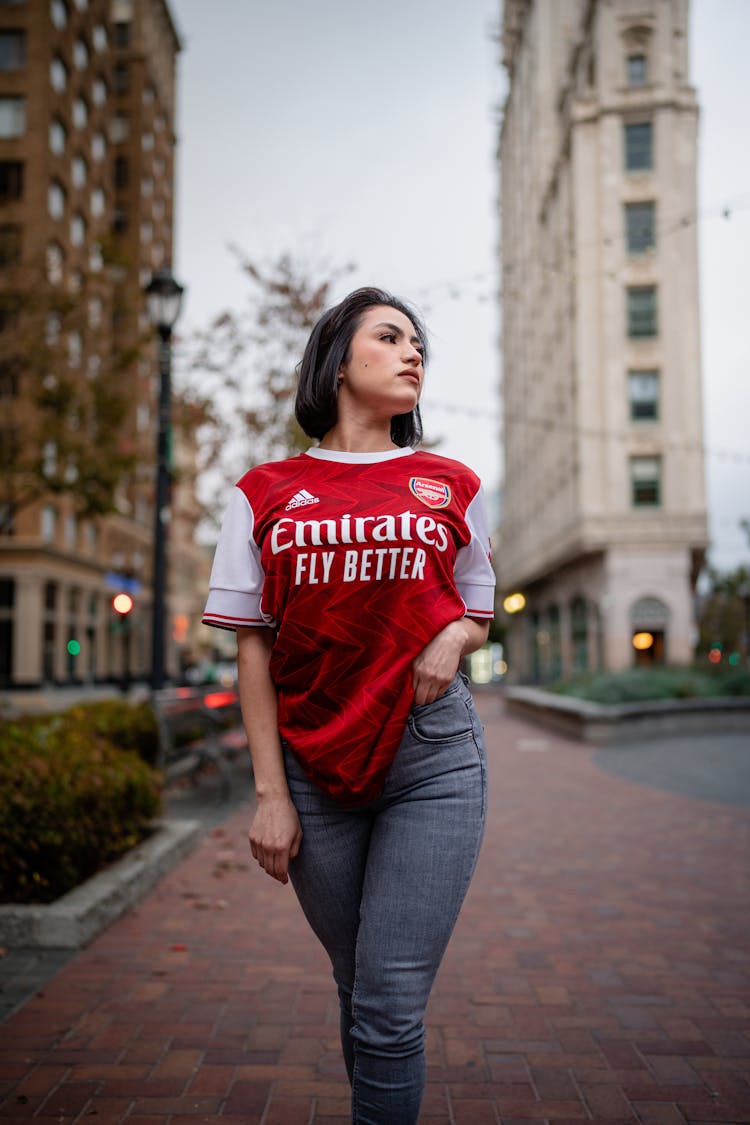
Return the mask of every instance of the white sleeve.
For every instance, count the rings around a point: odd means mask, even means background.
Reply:
[[[482,486],[467,508],[465,518],[471,537],[469,543],[459,549],[454,568],[456,587],[466,606],[465,616],[491,620],[494,614],[494,591],[496,579],[491,562],[491,548],[486,508]]]
[[[254,514],[246,495],[236,486],[232,492],[224,517],[211,573],[209,594],[202,620],[205,624],[227,629],[235,629],[239,626],[256,626],[273,625],[274,621],[262,612],[261,605],[264,577],[259,548],[254,539]]]

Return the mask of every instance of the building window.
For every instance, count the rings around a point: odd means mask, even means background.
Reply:
[[[651,202],[629,204],[625,205],[625,217],[627,252],[631,256],[640,256],[654,249],[656,233],[655,226],[655,204]]]
[[[631,421],[657,421],[659,417],[659,372],[655,370],[638,371],[632,370],[628,372],[628,396]]]
[[[570,612],[572,651],[573,672],[584,672],[588,670],[589,657],[588,652],[588,609],[586,600],[582,596],[577,596],[571,601]]]
[[[105,196],[103,190],[100,188],[96,188],[91,194],[91,200],[90,207],[92,215],[98,217],[104,213],[105,209]]]
[[[49,185],[48,192],[48,211],[51,218],[56,219],[62,218],[64,214],[66,198],[64,190],[58,181],[54,181]]]
[[[65,91],[67,83],[67,69],[64,63],[59,57],[54,57],[50,63],[50,80],[52,87],[56,92],[61,93]]]
[[[113,73],[113,84],[115,95],[125,95],[129,92],[130,84],[130,74],[129,67],[123,64],[119,64],[115,66]]]
[[[0,98],[0,139],[11,139],[24,136],[26,127],[26,110],[24,97],[4,96]]]
[[[67,135],[64,125],[58,119],[54,119],[50,122],[49,129],[49,143],[50,151],[56,155],[62,155],[65,151]]]
[[[155,92],[153,87],[147,86],[143,88],[142,101],[144,106],[149,106],[153,104],[155,99]]]
[[[0,361],[0,399],[13,398],[18,397],[19,389],[19,378],[16,364],[11,361]]]
[[[48,245],[46,255],[46,270],[48,283],[57,284],[61,283],[63,279],[64,261],[64,256],[62,248],[57,243],[52,243]]]
[[[51,0],[50,7],[50,15],[53,25],[59,30],[63,30],[66,26],[68,13],[66,3],[62,0]]]
[[[114,46],[119,49],[125,49],[129,47],[130,43],[130,38],[131,26],[130,22],[120,21],[114,23],[113,30],[113,34]]]
[[[122,206],[116,206],[113,213],[112,228],[113,233],[120,235],[124,234],[128,228],[128,209]]]
[[[154,147],[154,135],[150,132],[146,132],[142,134],[142,147],[143,151],[151,151]]]
[[[86,235],[86,222],[82,215],[78,214],[71,219],[70,236],[72,246],[81,246],[85,243]]]
[[[0,200],[6,201],[22,198],[23,194],[24,167],[23,163],[16,161],[0,161]]]
[[[49,505],[42,508],[41,516],[41,537],[44,543],[54,543],[56,528],[57,513],[55,507]]]
[[[0,535],[16,535],[16,507],[12,504],[0,504]]]
[[[627,333],[630,338],[646,338],[655,337],[658,332],[657,305],[657,291],[655,286],[627,287]]]
[[[81,333],[77,331],[70,331],[68,338],[68,362],[71,367],[76,367],[80,366],[82,355],[82,340]]]
[[[129,178],[129,164],[127,156],[116,156],[114,166],[114,179],[115,187],[119,189],[127,187]]]
[[[24,69],[26,62],[26,35],[24,31],[18,30],[5,30],[0,33],[0,72],[12,72]]]
[[[13,578],[5,577],[0,580],[0,685],[7,687],[13,682],[13,657],[14,643],[13,630],[14,626],[13,613],[15,597],[15,583]]]
[[[72,108],[72,118],[74,126],[79,129],[85,129],[88,122],[88,106],[83,98],[78,97],[74,100]]]
[[[89,267],[92,272],[100,272],[103,267],[103,255],[101,245],[98,241],[91,245],[89,256]]]
[[[97,24],[93,29],[92,34],[92,42],[94,49],[98,52],[103,52],[107,50],[108,42],[107,32],[105,26],[101,24]]]
[[[45,322],[45,344],[49,347],[54,347],[59,343],[61,328],[61,317],[59,313],[51,312],[47,314]]]
[[[87,553],[92,559],[96,554],[98,537],[97,526],[90,522],[85,525],[85,533]],[[97,610],[97,599],[95,594],[91,594],[89,601],[89,616],[95,619]]]
[[[50,478],[56,475],[57,471],[57,447],[55,441],[47,441],[42,448],[42,473],[46,478]],[[54,512],[54,508],[49,510]]]
[[[116,144],[124,142],[128,139],[130,131],[130,122],[128,117],[122,114],[118,114],[112,120],[110,127],[110,138],[112,142]]]
[[[106,140],[104,136],[100,131],[92,135],[91,142],[91,150],[92,158],[97,162],[101,162],[104,158],[106,154]]]
[[[10,464],[19,456],[19,434],[17,428],[10,426],[0,426],[0,460],[5,464]],[[3,506],[2,514],[4,519],[4,533],[12,534],[13,528],[6,525],[9,518],[12,522],[15,506],[11,503]]]
[[[87,375],[90,380],[94,380],[98,377],[101,367],[101,360],[100,355],[92,354],[88,356],[87,365]]]
[[[14,604],[15,583],[13,578],[4,577],[0,579],[0,609],[9,610],[13,608]]]
[[[653,128],[651,122],[625,123],[624,130],[625,156],[625,167],[628,172],[648,171],[653,169]]]
[[[17,224],[1,224],[0,229],[0,266],[19,264],[21,259],[22,237],[22,227]]]
[[[631,87],[641,87],[647,84],[648,77],[647,72],[647,59],[645,55],[641,53],[634,53],[627,56],[626,63],[626,73],[627,85]]]
[[[101,326],[103,311],[103,302],[101,298],[97,296],[89,298],[87,305],[88,316],[87,314],[88,326],[92,329],[97,329]]]
[[[89,57],[88,49],[83,39],[77,39],[73,46],[73,61],[76,68],[80,70],[84,70],[88,67]]]
[[[76,545],[78,534],[78,524],[75,515],[66,515],[64,527],[65,543],[68,548],[74,549]],[[71,589],[70,593],[71,595],[75,592]]]
[[[92,84],[92,100],[95,105],[102,106],[106,103],[107,93],[107,89],[105,81],[101,78],[95,78]]]
[[[661,458],[657,456],[635,456],[630,458],[631,500],[633,507],[659,507],[661,503]]]
[[[151,242],[153,237],[153,227],[151,222],[146,221],[141,223],[140,228],[140,241],[143,245]]]
[[[141,195],[144,197],[148,197],[152,196],[154,188],[154,182],[152,177],[148,176],[143,176],[141,183]]]
[[[71,166],[71,177],[73,185],[78,188],[85,186],[87,180],[88,170],[86,162],[81,156],[75,156],[72,161]]]

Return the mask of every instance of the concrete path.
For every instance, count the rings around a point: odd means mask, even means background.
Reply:
[[[490,821],[479,869],[437,982],[428,1014],[428,1086],[421,1120],[427,1125],[478,1125],[521,1122],[634,1122],[653,1125],[750,1122],[750,814],[747,808],[653,787],[601,767],[597,751],[502,716],[494,694],[477,700],[489,735],[491,778]],[[198,848],[146,900],[65,965],[38,995],[0,1026],[0,1120],[175,1125],[217,1120],[230,1125],[342,1125],[349,1117],[348,1089],[338,1049],[336,1003],[325,956],[307,929],[292,892],[260,874],[245,845],[250,804],[210,830]]]

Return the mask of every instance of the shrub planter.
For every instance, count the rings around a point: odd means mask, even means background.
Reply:
[[[201,834],[202,826],[199,821],[158,821],[154,833],[113,864],[49,905],[0,905],[0,945],[13,949],[79,949],[144,896],[194,845]]]
[[[573,738],[597,745],[636,741],[646,738],[705,733],[750,733],[750,697],[721,697],[706,699],[674,699],[613,704],[604,704],[530,687],[512,686],[503,689],[503,696],[509,714],[530,720],[554,729]]]

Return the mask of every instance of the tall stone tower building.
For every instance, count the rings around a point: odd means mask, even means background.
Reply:
[[[518,678],[544,681],[586,670],[624,668],[636,662],[689,662],[694,642],[693,592],[707,543],[703,456],[696,209],[696,150],[698,107],[688,72],[688,0],[504,0],[503,59],[510,81],[500,136],[502,264],[504,442],[504,509],[498,554],[501,589],[525,594],[526,608],[511,619],[510,654]]]
[[[128,409],[110,448],[134,455],[134,468],[119,482],[114,515],[83,519],[64,489],[29,498],[21,489],[5,490],[0,539],[0,687],[112,679],[127,670],[141,676],[148,669],[157,377],[156,344],[146,313],[143,288],[152,274],[172,259],[175,60],[180,46],[166,0],[8,0],[0,5],[0,330],[5,358],[14,335],[21,341],[12,362],[0,361],[0,436],[6,448],[22,441],[32,402],[41,394],[60,395],[61,411],[68,409],[67,389],[90,387],[89,401],[101,401],[108,387],[125,395]],[[110,603],[118,575],[124,575],[138,595],[127,638],[116,626]],[[60,447],[53,434],[41,435],[40,452],[51,483],[63,472],[81,473],[80,465],[60,465]],[[29,291],[38,295],[38,342],[30,339]],[[71,427],[85,427],[92,421],[79,411],[64,422]],[[26,293],[19,307],[14,292],[18,277],[26,278]],[[49,367],[41,369],[37,342],[46,349]],[[109,451],[98,450],[103,471]]]

